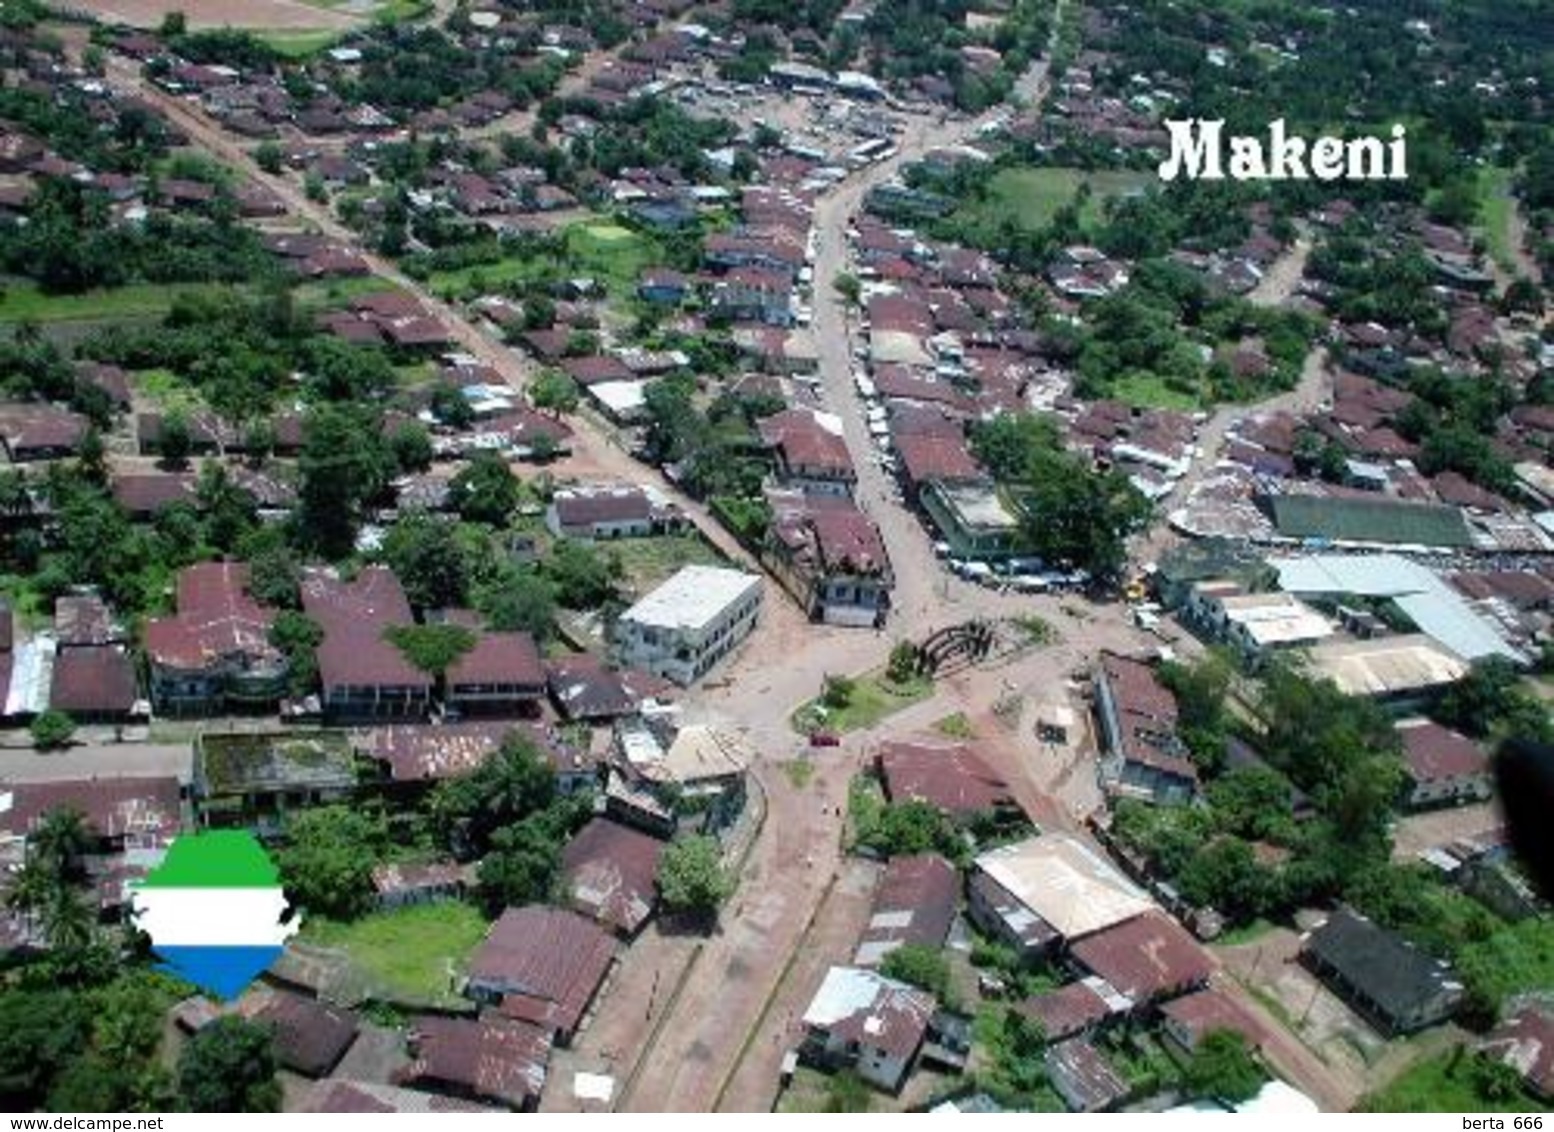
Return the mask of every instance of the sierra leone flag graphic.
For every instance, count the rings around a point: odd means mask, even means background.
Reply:
[[[132,889],[132,914],[137,925],[149,935],[154,952],[163,960],[165,969],[225,1000],[236,996],[280,955],[286,940],[301,926],[297,915],[283,922],[287,904],[274,863],[252,834],[245,831],[209,831],[182,836],[175,840],[162,863]]]

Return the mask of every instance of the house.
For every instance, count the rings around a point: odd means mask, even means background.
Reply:
[[[427,1114],[448,1112],[459,1113],[497,1113],[500,1109],[430,1092],[340,1077],[332,1077],[315,1082],[304,1096],[296,1111],[306,1113],[396,1113]]]
[[[546,526],[554,536],[590,541],[603,541],[620,538],[643,537],[670,532],[685,526],[687,522],[675,505],[655,499],[638,486],[620,485],[560,489],[554,495],[546,513]]]
[[[1057,1042],[1075,1035],[1088,1033],[1113,1018],[1128,1014],[1133,1008],[1133,1001],[1119,992],[1103,979],[1092,975],[1047,992],[1025,999],[1014,1007],[1018,1012],[1038,1023],[1047,1042]]]
[[[290,810],[344,800],[357,786],[356,767],[348,739],[341,733],[289,731],[276,733],[201,733],[195,740],[193,791],[201,824],[208,826],[247,826],[267,835],[279,833]]]
[[[208,562],[190,566],[179,572],[176,584],[176,615],[151,619],[145,626],[144,642],[152,701],[158,713],[170,715],[207,715],[274,706],[286,692],[289,669],[287,658],[268,638],[275,615],[248,594],[249,566],[239,562]]]
[[[1205,1036],[1216,1031],[1227,1030],[1240,1034],[1252,1050],[1259,1048],[1263,1040],[1261,1026],[1233,997],[1214,987],[1208,987],[1164,1003],[1160,1008],[1164,1035],[1175,1043],[1184,1052],[1190,1054]]]
[[[844,438],[841,419],[833,414],[806,408],[792,408],[759,420],[757,427],[763,442],[774,453],[777,480],[781,485],[816,494],[850,495],[857,481],[857,474]]]
[[[128,903],[127,885],[160,863],[166,850],[184,826],[183,790],[177,778],[169,776],[105,777],[0,784],[0,857],[13,864],[20,862],[27,839],[51,811],[70,810],[80,814],[91,841],[84,861],[95,892],[97,911],[104,915],[114,915]]]
[[[445,702],[450,716],[481,715],[537,716],[546,691],[546,677],[538,649],[530,635],[523,632],[486,632],[477,633],[474,645],[447,669]]]
[[[753,267],[742,267],[731,270],[713,282],[709,297],[709,308],[714,313],[735,321],[749,321],[785,328],[794,324],[792,305],[792,278],[784,271]]]
[[[637,294],[644,302],[672,306],[676,306],[684,301],[689,291],[688,281],[680,273],[666,269],[650,269],[643,274],[638,283]]]
[[[349,583],[330,570],[314,568],[305,573],[302,584],[303,611],[324,629],[324,638],[317,651],[324,714],[330,719],[419,719],[429,710],[433,682],[429,675],[415,668],[384,635],[388,629],[415,624],[408,600],[396,576],[383,565],[369,565]]]
[[[1491,765],[1486,753],[1467,737],[1427,719],[1417,717],[1397,721],[1395,728],[1401,737],[1405,770],[1408,779],[1403,802],[1411,809],[1489,800],[1493,792]]]
[[[863,628],[880,628],[888,612],[894,577],[882,535],[873,520],[846,497],[769,491],[766,498],[773,512],[761,560],[815,622]]]
[[[1285,593],[1252,594],[1244,592],[1239,583],[1224,579],[1201,581],[1193,586],[1182,610],[1183,617],[1212,640],[1222,641],[1233,646],[1248,660],[1256,660],[1270,652],[1310,646],[1331,636],[1337,630],[1328,619],[1293,595]]]
[[[1371,639],[1335,641],[1314,647],[1309,654],[1309,669],[1314,675],[1331,680],[1345,695],[1368,697],[1398,712],[1418,709],[1469,673],[1469,664],[1425,634],[1405,634]]]
[[[1099,725],[1103,754],[1100,771],[1103,784],[1111,793],[1163,804],[1181,804],[1191,801],[1198,788],[1197,771],[1176,731],[1177,707],[1174,697],[1148,663],[1103,650],[1095,678],[1095,712]]]
[[[248,994],[240,1005],[239,1012],[253,1023],[270,1031],[277,1060],[283,1068],[307,1077],[322,1078],[331,1074],[359,1034],[357,1021],[349,1012],[314,998],[288,991],[265,987]]]
[[[94,843],[93,852],[104,854],[144,854],[158,857],[183,826],[182,788],[177,778],[168,776],[104,777],[85,779],[59,779],[43,782],[13,782],[0,787],[0,844],[23,842],[48,814],[61,808],[80,814]]]
[[[466,871],[449,860],[423,863],[393,863],[376,866],[372,872],[372,881],[378,908],[389,909],[458,898],[466,889]]]
[[[1020,518],[1013,506],[996,487],[983,481],[958,483],[943,479],[935,479],[918,488],[917,501],[954,557],[985,561],[1001,560],[1017,553],[1021,546]],[[908,467],[909,478],[918,474]]]
[[[664,699],[673,686],[662,678],[636,669],[614,669],[590,654],[575,654],[546,662],[547,685],[552,700],[563,719],[582,722],[602,722],[633,714],[649,699]]]
[[[959,872],[943,858],[934,853],[891,858],[875,890],[870,918],[861,938],[853,960],[858,967],[876,967],[896,948],[908,944],[938,949],[944,946],[956,914],[960,884]]]
[[[517,1020],[490,1016],[474,1019],[425,1015],[411,1021],[407,1036],[407,1049],[412,1060],[393,1074],[395,1083],[448,1094],[473,1101],[499,1104],[515,1111],[535,1111],[545,1080],[553,1037],[544,1027]]]
[[[1511,1003],[1503,1019],[1477,1046],[1478,1052],[1512,1067],[1520,1074],[1527,1090],[1546,1103],[1554,1099],[1554,1006],[1534,996]]]
[[[608,779],[606,794],[607,813],[666,838],[684,826],[714,832],[733,822],[743,808],[746,792],[746,776],[755,756],[747,744],[732,732],[706,725],[681,726],[667,735],[662,727],[642,722],[620,725],[616,737],[621,754]]]
[[[52,669],[48,707],[68,714],[77,721],[122,722],[144,712],[138,693],[135,667],[127,651],[119,643],[59,648],[56,653]]]
[[[658,867],[664,843],[655,837],[605,818],[594,818],[573,837],[562,853],[561,879],[570,907],[629,939],[635,935],[652,915],[657,897],[656,884]]]
[[[471,957],[465,993],[475,1001],[496,1006],[503,1016],[546,1029],[558,1045],[567,1045],[576,1033],[614,961],[615,945],[612,936],[595,922],[572,911],[531,904],[520,908],[508,908],[488,930],[485,940]]]
[[[71,457],[77,452],[88,428],[88,420],[79,414],[47,405],[9,403],[0,405],[0,443],[9,459],[14,464]]]
[[[1464,991],[1448,964],[1431,957],[1400,937],[1346,907],[1340,907],[1307,938],[1301,953],[1302,960],[1334,992],[1387,1037],[1411,1033],[1451,1017]]]
[[[720,567],[689,565],[621,614],[614,628],[612,651],[618,660],[687,686],[701,678],[744,640],[754,628],[762,603],[762,581],[759,576]]]
[[[936,1006],[932,995],[864,968],[831,967],[803,1016],[805,1034],[800,1056],[810,1063],[827,1069],[850,1068],[871,1085],[892,1092],[899,1091],[912,1069],[925,1040]]]
[[[1214,967],[1208,953],[1170,917],[1157,909],[1149,909],[1135,916],[1084,936],[1070,945],[1070,958],[1089,973],[1102,979],[1137,1006],[1152,1003],[1191,991],[1205,984]]]
[[[1063,944],[1126,921],[1154,907],[1149,898],[1110,863],[1079,839],[1063,834],[1043,834],[985,852],[974,860],[967,891],[969,916],[978,927],[1026,958],[1055,952]]]
[[[887,800],[893,804],[915,801],[925,802],[956,820],[967,821],[980,815],[1025,816],[1006,781],[966,744],[941,744],[912,741],[890,741],[882,745],[876,757],[876,764]]]
[[[1132,1089],[1121,1075],[1089,1041],[1082,1037],[1074,1037],[1048,1046],[1043,1057],[1049,1081],[1071,1112],[1080,1113],[1102,1112],[1112,1108],[1128,1096]]]
[[[404,791],[421,791],[441,780],[470,772],[485,763],[511,738],[525,738],[547,757],[556,775],[557,790],[564,794],[596,784],[596,770],[588,754],[569,743],[552,727],[536,721],[467,720],[437,724],[419,723],[389,724],[356,733],[354,746],[357,756],[377,764],[383,783]]]

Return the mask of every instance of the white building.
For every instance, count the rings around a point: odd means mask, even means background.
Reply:
[[[1337,629],[1326,617],[1291,594],[1281,592],[1254,594],[1243,592],[1237,583],[1228,581],[1205,581],[1193,587],[1184,610],[1186,616],[1214,638],[1228,642],[1249,658],[1256,658],[1270,651],[1314,645],[1332,636]]]
[[[754,630],[762,601],[762,580],[759,576],[731,569],[691,564],[625,611],[616,622],[613,645],[617,661],[624,666],[640,668],[687,686],[703,676]]]
[[[830,1069],[853,1068],[860,1078],[880,1088],[894,1092],[900,1090],[922,1047],[936,1006],[932,995],[869,970],[850,967],[831,967],[804,1015],[805,1038],[801,1053],[808,1062]]]

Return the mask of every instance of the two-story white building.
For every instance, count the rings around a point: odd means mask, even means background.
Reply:
[[[690,564],[624,612],[616,622],[613,637],[614,658],[623,666],[639,668],[686,686],[705,675],[753,631],[762,604],[763,584],[760,576],[733,569]]]

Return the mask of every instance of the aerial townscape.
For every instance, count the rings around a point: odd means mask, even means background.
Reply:
[[[1554,1109],[1554,909],[1501,794],[1510,752],[1554,745],[1554,61],[1547,0],[40,0],[0,1],[0,1110],[71,1112],[1548,1112]],[[278,959],[232,997],[183,980],[138,918],[135,895],[206,830],[251,834],[291,909]],[[1189,120],[1227,137],[1311,137],[1313,176],[1164,176]]]

